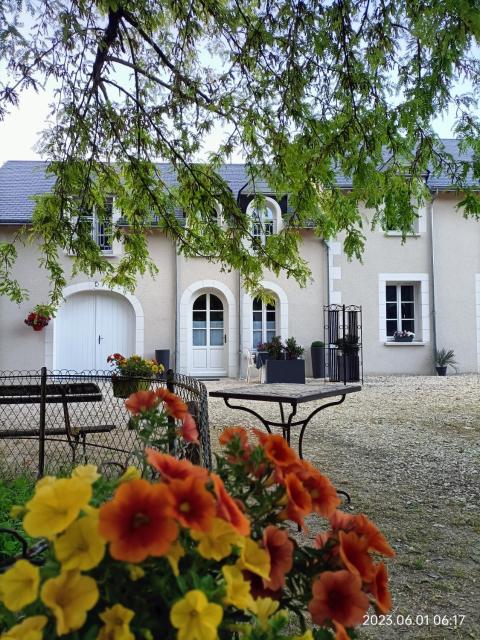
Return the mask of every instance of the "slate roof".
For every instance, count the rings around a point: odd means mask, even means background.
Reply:
[[[53,184],[55,178],[45,175],[46,162],[40,161],[7,161],[0,168],[0,224],[20,224],[30,221],[34,205],[32,196],[48,192]],[[222,166],[219,173],[229,185],[236,198],[241,191],[248,194],[251,190],[248,184],[248,178],[243,164],[230,164]],[[431,190],[448,190],[452,185],[447,175],[435,176],[431,175],[428,180],[428,184]],[[458,141],[454,139],[443,139],[442,143],[446,151],[457,159],[469,159],[470,154],[460,154],[458,150]],[[161,163],[158,167],[166,184],[173,186],[176,182],[174,173],[170,165]],[[352,185],[349,179],[339,174],[337,178],[337,185],[342,188],[348,188]],[[269,188],[265,182],[259,181],[256,185],[257,190],[269,193]],[[473,185],[474,181],[469,178],[468,183]]]

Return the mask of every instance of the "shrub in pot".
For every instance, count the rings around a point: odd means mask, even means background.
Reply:
[[[304,350],[296,341],[293,337],[287,339],[284,346],[279,336],[275,336],[267,345],[269,357],[266,363],[266,383],[297,383],[301,384],[305,383],[305,361],[298,358],[303,354]]]

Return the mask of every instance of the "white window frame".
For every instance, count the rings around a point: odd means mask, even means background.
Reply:
[[[396,331],[402,331],[406,330],[411,331],[411,329],[404,328],[403,323],[406,322],[413,321],[413,332],[417,335],[419,322],[418,319],[418,304],[417,299],[418,295],[418,284],[410,282],[408,283],[403,282],[399,283],[387,282],[385,287],[392,286],[396,288],[396,297],[395,301],[390,301],[386,299],[386,307],[390,304],[396,304],[396,318],[389,318],[386,313],[386,324],[387,340],[393,339],[393,333],[389,334],[387,325],[389,321],[396,321]],[[402,318],[402,303],[413,303],[414,307],[413,317],[409,318]],[[404,300],[402,297],[402,287],[408,286],[413,288],[413,300]]]
[[[379,310],[379,341],[389,345],[393,344],[398,345],[416,345],[430,342],[430,311],[429,288],[429,275],[426,273],[380,273],[378,282]],[[413,343],[395,343],[392,337],[387,337],[386,322],[386,288],[387,284],[415,284],[418,288],[417,305],[415,309],[415,338]]]
[[[252,331],[251,350],[256,353],[258,343],[263,343],[268,342],[267,332],[267,314],[273,312],[275,315],[275,323],[274,336],[278,335],[278,324],[279,306],[279,302],[275,295],[274,303],[275,305],[275,310],[267,310],[267,305],[264,301],[260,301],[262,305],[261,310],[257,310],[254,308],[255,298],[252,301]],[[254,333],[256,333],[253,322],[253,314],[261,312],[261,340],[257,341],[257,344],[253,345],[254,340],[253,339]]]
[[[426,222],[427,218],[426,213],[426,205],[422,205],[418,210],[418,216],[415,220],[414,225],[412,230],[407,233],[407,237],[418,237],[427,232]],[[390,237],[402,237],[402,231],[395,229],[390,230],[386,230],[384,233],[385,236]]]
[[[94,211],[91,215],[84,215],[80,216],[82,219],[90,221],[91,225],[91,232],[93,240],[98,244],[99,229],[100,223]],[[102,255],[109,257],[116,257],[121,255],[122,249],[122,245],[120,241],[116,240],[112,237],[111,246],[110,248],[101,250]],[[113,236],[115,225],[121,217],[120,212],[116,209],[113,197],[109,196],[105,199],[111,201],[111,214],[112,236]],[[78,217],[72,219],[73,224],[77,223]],[[67,251],[67,255],[74,255],[72,251]]]

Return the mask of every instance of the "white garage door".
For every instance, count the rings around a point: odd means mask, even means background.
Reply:
[[[135,314],[129,302],[119,294],[99,291],[78,293],[68,297],[60,309],[55,321],[54,332],[54,369],[64,369],[76,371],[108,370],[107,360],[108,355],[118,352],[125,356],[133,355],[135,348]]]

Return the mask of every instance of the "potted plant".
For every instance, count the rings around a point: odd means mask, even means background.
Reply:
[[[133,355],[127,358],[118,353],[108,356],[107,361],[114,369],[112,373],[113,396],[120,398],[127,398],[133,393],[140,390],[149,390],[151,383],[151,378],[156,375],[163,372],[164,366],[160,365],[154,360],[147,360],[138,355]]]
[[[314,341],[311,345],[311,350],[312,372],[313,378],[325,378],[325,343],[322,341]]]
[[[443,348],[439,350],[436,350],[435,357],[436,371],[439,376],[446,376],[447,368],[449,365],[456,371],[458,370],[456,366],[457,362],[456,363],[454,351],[455,350]]]
[[[303,354],[304,350],[296,341],[293,337],[287,339],[285,346],[282,342],[280,336],[276,336],[267,344],[268,358],[266,362],[266,383],[292,383],[305,384],[305,361],[298,358]]]
[[[351,335],[346,334],[344,337],[338,339],[335,343],[337,349],[336,358],[337,364],[336,371],[334,375],[334,381],[340,381],[342,380],[350,382],[358,381],[360,378],[359,341],[359,337],[353,334]]]
[[[49,324],[50,319],[53,317],[53,311],[51,305],[45,305],[39,304],[34,307],[33,311],[29,313],[24,321],[25,324],[32,327],[34,331],[40,331]]]
[[[416,335],[412,332],[408,331],[395,331],[393,335],[395,343],[396,342],[412,342],[415,336]]]

